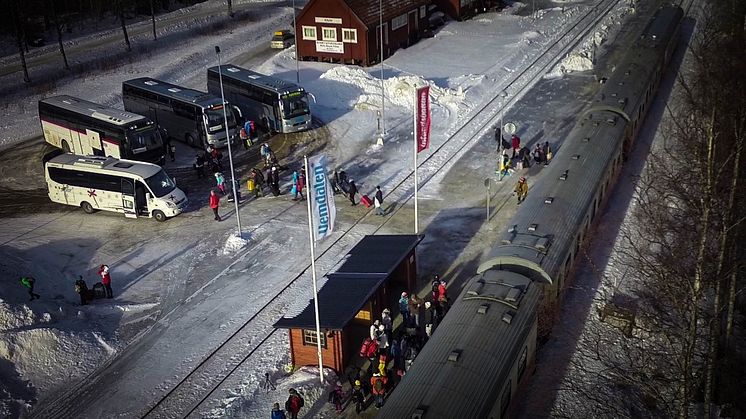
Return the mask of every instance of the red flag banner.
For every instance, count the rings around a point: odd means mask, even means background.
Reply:
[[[418,153],[429,148],[430,142],[430,126],[431,122],[430,115],[429,92],[429,86],[420,87],[416,92],[416,113],[415,117],[416,121],[416,128],[417,150]]]

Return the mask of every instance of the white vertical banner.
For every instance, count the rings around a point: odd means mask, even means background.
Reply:
[[[314,229],[314,240],[318,241],[331,234],[334,227],[336,211],[332,188],[328,178],[326,167],[326,158],[322,155],[308,158],[307,177],[309,185],[309,191],[308,195],[311,203],[311,211]]]

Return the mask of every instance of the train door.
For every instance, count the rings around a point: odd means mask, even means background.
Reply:
[[[126,178],[122,178],[121,181],[122,203],[123,212],[126,217],[131,218],[137,218],[137,210],[135,196],[135,191],[134,180]]]

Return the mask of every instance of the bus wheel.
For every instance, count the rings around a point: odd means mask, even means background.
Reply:
[[[152,215],[158,222],[162,222],[166,220],[167,218],[163,212],[159,210],[155,210]]]
[[[90,214],[94,213],[95,211],[95,210],[90,203],[84,201],[84,202],[81,203],[81,207],[85,213]]]
[[[66,141],[62,141],[62,150],[67,153],[71,153],[71,149],[69,143]]]
[[[186,139],[187,144],[193,147],[195,147],[197,146],[196,142],[191,134],[187,134],[185,139]]]

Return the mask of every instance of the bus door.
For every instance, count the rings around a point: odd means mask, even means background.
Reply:
[[[135,196],[135,187],[133,179],[123,178],[121,180],[122,201],[122,205],[123,211],[126,217],[131,218],[137,218],[137,208]]]
[[[102,156],[106,155],[98,132],[86,128],[86,137],[85,142],[81,137],[81,147],[83,155],[91,155]]]

